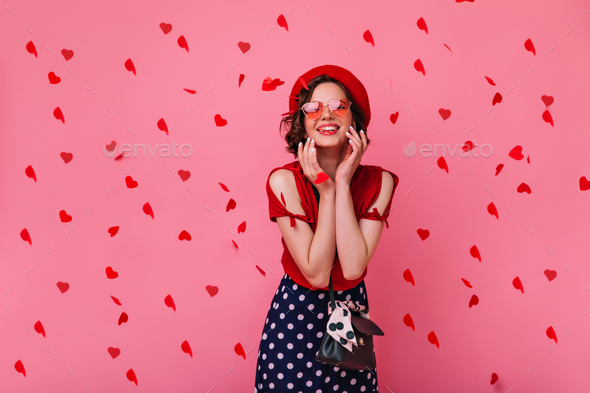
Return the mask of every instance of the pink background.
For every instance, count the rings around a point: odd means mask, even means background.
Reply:
[[[166,392],[252,392],[258,348],[268,307],[282,276],[280,231],[269,219],[265,183],[271,169],[296,160],[286,153],[277,129],[292,85],[300,74],[320,64],[336,64],[351,70],[368,88],[373,119],[367,131],[372,143],[361,163],[379,165],[396,173],[400,179],[389,220],[366,276],[373,318],[386,333],[375,340],[380,392],[586,392],[590,387],[590,294],[589,191],[580,191],[579,178],[590,178],[589,140],[590,5],[584,1],[366,2],[144,2],[8,1],[0,15],[1,52],[0,69],[0,284],[5,306],[0,313],[0,392]],[[402,148],[412,142],[461,144],[468,140],[494,146],[490,158],[445,158],[450,173],[438,168],[436,157],[405,157]],[[190,143],[194,148],[191,158],[105,158],[102,148],[112,141],[133,144]],[[556,99],[549,109],[556,127],[542,120],[544,94]],[[261,91],[266,76],[286,82],[274,91]],[[522,146],[525,159],[517,161],[507,155],[516,146]],[[172,130],[168,136],[155,125],[161,117]],[[481,264],[468,253],[474,244],[481,251]],[[485,210],[492,201],[499,211],[499,221]],[[30,40],[37,46],[38,59],[24,49]],[[19,236],[24,227],[32,235],[32,247]],[[254,46],[247,55],[237,47],[240,40]],[[56,72],[62,83],[50,85],[47,73]],[[65,124],[52,116],[58,105],[65,115]],[[280,14],[286,15],[289,31],[276,24]],[[224,128],[214,125],[216,113],[228,120]],[[127,189],[124,179],[130,174],[139,187]],[[118,279],[106,279],[107,265],[119,273]],[[154,210],[154,220],[141,210],[148,201]],[[176,312],[163,303],[169,293],[176,303]],[[60,222],[60,209],[74,217],[70,223]],[[416,286],[403,280],[405,269],[411,270]],[[181,34],[188,41],[189,53],[176,43]],[[524,295],[511,284],[516,276],[523,282]],[[426,76],[413,69],[417,58],[424,64]],[[129,368],[137,374],[138,386],[126,379]],[[421,16],[427,22],[428,35],[415,24]],[[30,164],[36,172],[37,183],[24,174]],[[193,358],[180,349],[186,339],[192,347]],[[523,47],[529,37],[536,48],[536,56]],[[123,63],[131,58],[138,74],[127,71]],[[415,323],[415,332],[402,322],[407,313]],[[55,283],[68,282],[71,288],[62,295]],[[25,365],[26,377],[14,370],[18,359]],[[192,172],[186,183],[176,174],[180,169]],[[47,338],[34,331],[37,320],[43,324]],[[171,23],[173,30],[165,36],[158,24]],[[60,50],[73,49],[74,57],[66,62]],[[450,108],[452,116],[444,121],[437,110]],[[71,152],[74,159],[65,165],[59,153]],[[427,335],[434,331],[441,347],[430,344]],[[532,194],[516,192],[522,182],[530,186]],[[233,350],[239,342],[247,354],[245,360]],[[117,347],[122,353],[113,360],[106,348]],[[367,29],[375,39],[374,47],[362,38]],[[191,242],[177,239],[184,229],[192,235]],[[556,332],[558,344],[546,336],[550,325]],[[205,289],[208,284],[220,288],[213,298]],[[418,228],[431,231],[427,240],[417,236]],[[544,269],[556,270],[557,277],[549,282]],[[497,91],[504,99],[489,112]],[[122,311],[129,315],[128,323],[116,324]],[[106,230],[120,225],[119,233],[112,238]],[[476,294],[480,304],[469,308],[469,299]],[[230,198],[237,208],[225,212]],[[399,111],[395,125],[388,118]],[[493,372],[500,380],[490,385]],[[247,231],[237,233],[243,221]],[[238,88],[239,74],[246,78]]]

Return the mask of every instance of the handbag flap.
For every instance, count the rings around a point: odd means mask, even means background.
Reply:
[[[383,336],[384,332],[376,325],[376,323],[369,319],[366,319],[356,315],[352,314],[351,317],[351,322],[354,328],[355,328],[362,333],[372,335],[379,335]]]

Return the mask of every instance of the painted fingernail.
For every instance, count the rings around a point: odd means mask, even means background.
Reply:
[[[350,125],[349,128],[353,130],[354,129],[352,125]]]
[[[311,143],[314,143],[314,140],[312,138]]]
[[[302,142],[300,140],[298,147],[301,147],[302,146]]]
[[[315,152],[315,148],[312,148],[312,153]]]
[[[346,135],[353,135],[349,132],[347,132]]]
[[[308,137],[307,139],[308,143],[311,137]]]
[[[364,132],[361,128],[361,133],[365,134],[364,133]]]

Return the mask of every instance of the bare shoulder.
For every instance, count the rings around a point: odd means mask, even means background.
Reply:
[[[272,173],[269,178],[269,185],[279,200],[281,201],[281,192],[283,195],[287,205],[287,209],[296,214],[304,214],[300,198],[295,180],[295,176],[291,170],[285,169],[279,169]]]

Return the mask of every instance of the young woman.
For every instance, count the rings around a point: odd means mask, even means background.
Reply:
[[[378,166],[359,164],[369,142],[366,133],[370,118],[370,109],[367,93],[362,83],[347,70],[338,66],[324,65],[313,69],[302,75],[294,85],[289,100],[290,109],[280,123],[289,131],[285,136],[287,148],[298,160],[272,170],[266,183],[271,221],[276,222],[281,232],[284,250],[281,262],[285,272],[269,308],[259,348],[254,393],[281,392],[348,392],[378,392],[377,370],[346,370],[319,362],[316,357],[328,324],[329,281],[331,276],[336,301],[349,300],[363,306],[368,306],[364,277],[387,220],[398,178],[395,174]]]

